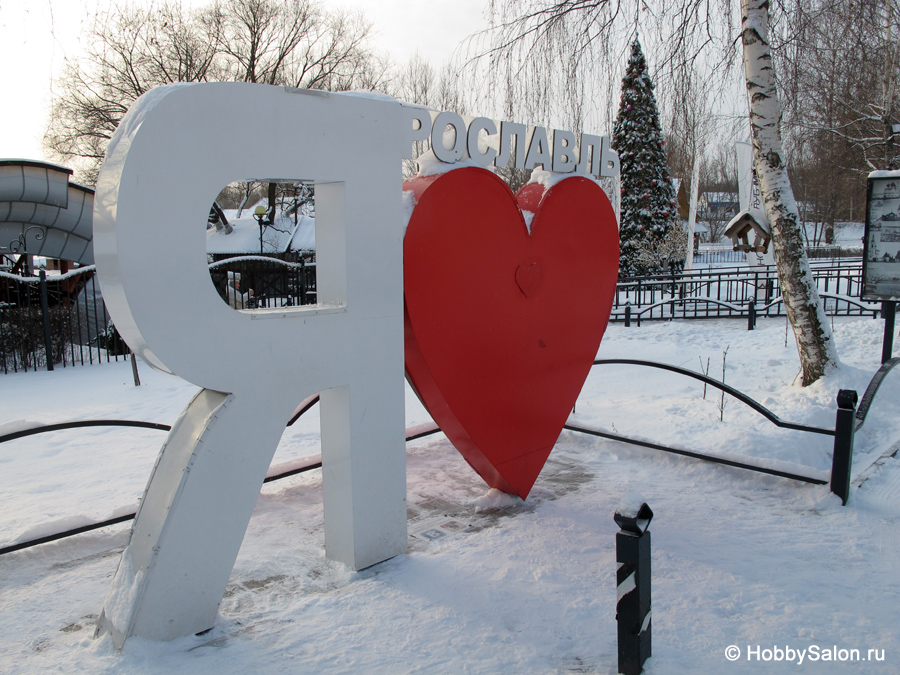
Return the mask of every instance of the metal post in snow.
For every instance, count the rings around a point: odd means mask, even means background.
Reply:
[[[836,415],[835,435],[830,488],[832,492],[840,497],[845,506],[849,498],[850,478],[856,417],[856,407],[858,396],[856,390],[839,390],[837,397],[838,409]]]
[[[625,313],[624,326],[629,328],[631,325],[631,303],[626,301],[625,309]]]
[[[642,283],[640,278],[638,278],[636,296],[636,301],[638,308],[643,307],[645,301],[643,296]]]
[[[136,387],[141,385],[136,358],[136,356],[132,350],[130,357],[133,375],[134,385]]]
[[[644,662],[651,656],[651,603],[650,534],[647,529],[654,514],[649,506],[637,495],[630,495],[623,498],[613,518],[621,529],[616,536],[617,582],[617,604],[618,672],[624,675],[639,675],[642,671]]]
[[[671,303],[670,307],[671,311],[671,315],[674,319],[675,313],[675,303],[677,290],[676,289],[676,278],[675,273],[674,262],[670,261],[670,271],[672,276],[671,283]]]
[[[753,331],[755,326],[756,320],[756,312],[755,303],[752,299],[748,305],[748,331]]]
[[[49,306],[47,289],[46,274],[44,270],[40,270],[39,275],[39,285],[43,332],[44,344],[46,356],[47,370],[52,372],[54,369],[49,310]]]
[[[893,348],[893,335],[895,327],[896,301],[883,301],[881,313],[885,321],[882,357],[882,363],[886,362],[892,358]]]

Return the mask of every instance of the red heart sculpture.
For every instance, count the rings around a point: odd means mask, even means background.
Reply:
[[[415,204],[404,241],[405,355],[407,377],[430,414],[456,448],[489,486],[526,498],[563,427],[588,374],[608,322],[617,280],[619,245],[615,217],[607,196],[595,182],[582,177],[570,177],[547,189],[538,184],[529,184],[515,196],[501,179],[483,168],[461,168],[444,174],[406,181],[403,190],[412,190]],[[521,211],[533,212],[530,234]]]

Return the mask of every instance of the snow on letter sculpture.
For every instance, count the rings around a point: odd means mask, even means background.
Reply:
[[[176,374],[202,387],[173,427],[155,465],[98,626],[98,633],[110,632],[119,646],[131,635],[164,641],[211,628],[272,455],[293,409],[303,398],[320,391],[326,555],[359,570],[407,550],[404,424],[401,185],[399,171],[406,132],[399,102],[237,83],[161,86],[134,103],[110,142],[97,185],[94,220],[96,262],[104,298],[115,323],[127,343],[153,368]],[[316,180],[318,306],[248,312],[231,310],[217,295],[207,270],[204,224],[212,199],[231,181],[263,178]],[[158,213],[161,194],[167,202],[166,214]]]
[[[558,437],[589,372],[609,318],[617,280],[619,247],[615,216],[606,195],[594,181],[576,175],[547,188],[537,183],[528,184],[514,196],[505,182],[483,168],[459,168],[439,176],[415,178],[403,186],[414,193],[415,205],[405,238],[405,309],[406,369],[411,383],[443,432],[489,486],[526,498]],[[529,229],[521,211],[533,214]]]

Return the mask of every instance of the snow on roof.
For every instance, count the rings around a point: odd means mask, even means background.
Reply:
[[[315,250],[316,246],[315,235],[315,219],[303,215],[298,221],[298,225],[291,241],[290,249],[295,251],[310,250]]]
[[[226,210],[225,214],[234,231],[227,235],[225,229],[219,230],[211,227],[207,232],[207,252],[211,254],[237,254],[260,253],[260,229],[258,223],[251,213],[245,211],[239,219],[236,210]],[[282,253],[288,250],[315,250],[315,219],[305,216],[300,216],[295,226],[292,216],[278,216],[273,226],[266,227],[263,232],[263,253]]]
[[[764,233],[768,234],[771,231],[769,225],[764,213],[758,209],[752,209],[741,211],[729,221],[724,234],[727,237],[733,236],[730,231],[744,221],[756,226]]]

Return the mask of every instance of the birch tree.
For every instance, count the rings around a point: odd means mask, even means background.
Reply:
[[[718,53],[718,68],[727,65],[736,31],[730,22],[734,8],[727,0],[677,0],[673,2],[646,0],[630,3],[626,0],[533,0],[524,3],[513,0],[496,0],[491,3],[495,18],[495,42],[485,55],[497,61],[500,57],[525,63],[522,52],[554,52],[563,43],[580,58],[609,57],[619,37],[630,23],[655,32],[661,46],[663,66],[701,61],[704,54],[712,59]],[[768,0],[743,0],[741,34],[744,51],[745,74],[750,100],[750,120],[755,149],[754,156],[768,215],[773,224],[773,239],[786,309],[795,334],[804,385],[817,381],[837,359],[836,349],[811,275],[799,227],[797,210],[783,158],[779,129],[780,113],[770,49],[767,42]]]
[[[741,33],[746,79],[750,105],[750,117],[755,167],[772,233],[772,241],[784,305],[795,336],[801,363],[802,383],[806,386],[822,377],[829,366],[837,363],[837,355],[830,329],[806,256],[800,229],[798,210],[788,176],[787,166],[784,160],[780,127],[781,111],[768,37],[768,0],[742,0],[742,25]]]

